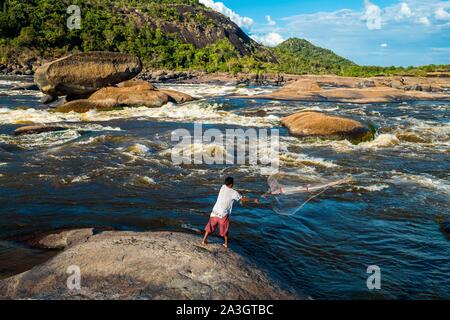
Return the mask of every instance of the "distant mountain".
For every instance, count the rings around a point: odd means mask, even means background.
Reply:
[[[358,66],[355,63],[336,54],[333,51],[316,46],[303,39],[292,38],[285,41],[272,50],[279,61],[281,71],[291,73],[301,74],[305,73],[322,74],[328,73],[339,74],[345,69]]]

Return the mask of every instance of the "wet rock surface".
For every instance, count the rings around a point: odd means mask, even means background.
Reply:
[[[23,135],[27,135],[43,133],[48,132],[62,131],[67,129],[67,128],[59,126],[43,125],[32,125],[30,126],[26,126],[18,128],[14,131],[14,135],[18,136]]]

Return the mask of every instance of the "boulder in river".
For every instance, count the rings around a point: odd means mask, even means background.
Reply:
[[[115,87],[109,87],[103,88],[94,93],[87,99],[82,99],[69,102],[55,109],[59,112],[71,112],[71,111],[83,113],[92,109],[107,110],[123,107],[161,107],[169,102],[182,103],[194,100],[194,98],[186,94],[172,90],[159,90],[155,88],[149,83],[145,81],[134,80],[122,83]]]
[[[323,114],[318,112],[299,112],[282,119],[282,124],[287,127],[291,135],[302,137],[314,136],[323,137],[348,137],[356,139],[359,139],[369,134],[370,130],[365,126],[359,122],[351,119]]]
[[[141,86],[135,86],[133,87],[109,87],[101,89],[96,92],[90,96],[89,100],[94,101],[112,101],[118,106],[137,106],[156,107],[160,107],[165,104],[169,101],[168,95],[158,90],[152,90],[146,89]]]
[[[67,248],[49,261],[21,274],[0,281],[0,299],[176,299],[189,300],[194,299],[235,300],[264,299],[294,299],[299,297],[289,290],[283,289],[274,281],[247,260],[231,250],[227,250],[219,243],[202,246],[200,236],[182,233],[162,232],[102,232]],[[70,290],[67,285],[69,276],[75,269],[67,269],[71,266],[78,266],[81,274],[81,289]]]
[[[92,93],[104,87],[116,84],[133,78],[138,75],[142,68],[142,64],[139,58],[133,55],[123,53],[103,52],[89,52],[75,54],[50,62],[38,68],[35,73],[35,82],[45,94],[60,96],[70,95],[74,96]]]
[[[33,125],[29,126],[26,126],[18,128],[14,131],[14,135],[18,136],[23,135],[37,134],[47,132],[51,132],[67,130],[67,128],[58,126],[40,125]]]

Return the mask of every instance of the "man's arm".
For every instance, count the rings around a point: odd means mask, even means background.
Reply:
[[[240,204],[243,205],[248,204],[250,203],[259,204],[259,199],[255,199],[244,197],[243,196],[240,200]]]

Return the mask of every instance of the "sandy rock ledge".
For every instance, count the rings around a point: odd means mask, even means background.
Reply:
[[[0,281],[0,299],[245,299],[298,299],[297,295],[282,288],[244,258],[231,250],[226,250],[219,244],[213,244],[203,247],[198,236],[183,233],[157,232],[138,233],[134,232],[105,232],[91,236],[89,229],[46,238],[62,246],[67,243],[66,239],[74,237],[83,241],[71,245],[51,260],[28,271],[4,280]],[[67,280],[72,275],[68,273],[69,266],[79,266],[81,274],[81,290],[70,291],[67,286]]]

